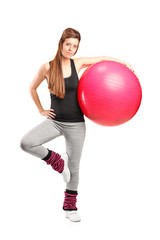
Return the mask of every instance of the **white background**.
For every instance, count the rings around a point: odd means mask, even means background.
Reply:
[[[1,146],[0,179],[1,187],[0,208],[1,227],[0,234],[2,240],[18,239],[29,240],[40,239],[82,239],[93,238],[113,240],[121,239],[125,240],[160,239],[160,157],[159,148],[160,96],[159,81],[160,77],[159,64],[160,44],[159,26],[160,20],[158,0],[146,1],[142,0],[82,1],[69,0],[63,1],[39,0],[15,1],[7,0],[0,4],[1,41],[0,48],[1,84],[0,93],[1,115]],[[29,85],[41,64],[53,59],[57,50],[59,40],[63,31],[66,27],[73,27],[80,31],[82,38],[79,49],[75,57],[105,56],[114,57],[130,63],[138,75],[143,91],[143,99],[139,110],[133,119],[125,124],[115,127],[103,127],[86,119],[87,133],[81,162],[79,192],[77,205],[82,218],[81,222],[75,224],[64,218],[64,214],[62,208],[65,186],[61,177],[42,161],[22,151],[19,145],[21,137],[33,127],[45,119],[40,115],[29,94]],[[46,81],[37,89],[44,109],[50,109],[50,99]],[[63,136],[45,145],[60,153],[65,152],[65,144]]]

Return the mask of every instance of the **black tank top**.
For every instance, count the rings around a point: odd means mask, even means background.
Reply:
[[[74,63],[73,59],[70,59],[71,63],[71,76],[66,78],[64,78],[65,84],[65,97],[62,99],[61,99],[55,95],[50,92],[51,102],[51,108],[55,110],[54,111],[56,115],[54,119],[58,121],[65,122],[84,122],[84,116],[80,108],[77,97],[77,89],[79,80],[76,69]]]

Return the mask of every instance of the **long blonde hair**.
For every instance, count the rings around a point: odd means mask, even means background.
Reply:
[[[80,33],[76,30],[72,28],[68,28],[64,30],[58,44],[58,49],[55,57],[50,63],[49,78],[48,85],[48,89],[49,89],[51,93],[55,94],[56,96],[60,98],[64,98],[65,94],[65,85],[62,70],[62,50],[63,44],[66,38],[77,38],[79,41],[80,43],[81,37]],[[77,52],[79,45],[79,43],[76,51]]]

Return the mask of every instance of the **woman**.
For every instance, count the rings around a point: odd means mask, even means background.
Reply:
[[[107,57],[98,57],[72,58],[77,52],[81,38],[80,33],[76,30],[72,28],[66,28],[63,32],[59,42],[58,49],[55,57],[52,61],[43,64],[39,69],[30,86],[30,90],[31,96],[37,107],[41,115],[48,118],[28,132],[21,140],[21,144],[20,145],[23,150],[43,160],[48,164],[52,166],[53,169],[62,175],[66,184],[66,188],[63,206],[65,212],[65,216],[72,221],[80,221],[80,215],[78,214],[76,204],[78,192],[79,172],[79,166],[85,135],[85,122],[83,114],[79,106],[77,98],[78,74],[80,70],[100,61],[109,60],[117,61],[126,65],[131,68],[128,64],[116,59]],[[43,108],[36,90],[45,78],[48,83],[48,89],[50,90],[51,104],[51,109],[45,111]],[[41,145],[61,135],[65,136],[66,146],[66,153],[61,155]]]

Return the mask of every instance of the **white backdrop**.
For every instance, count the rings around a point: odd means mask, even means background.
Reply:
[[[0,100],[1,108],[1,149],[0,176],[1,188],[0,207],[1,229],[0,234],[2,240],[17,239],[29,240],[40,239],[71,239],[94,238],[114,240],[121,239],[125,240],[160,239],[159,227],[160,223],[160,181],[159,124],[160,120],[159,107],[160,100],[159,87],[160,74],[159,69],[160,40],[159,29],[159,0],[145,1],[141,0],[83,1],[67,0],[69,1],[33,0],[24,1],[16,0],[7,0],[0,4],[1,42],[0,46],[1,88]],[[62,208],[65,186],[60,176],[42,161],[22,151],[19,145],[21,137],[30,129],[44,120],[37,110],[29,94],[29,85],[41,64],[53,59],[57,50],[59,38],[66,27],[73,27],[80,31],[82,38],[79,49],[75,57],[108,56],[117,58],[130,63],[138,75],[143,91],[143,99],[139,110],[133,119],[123,125],[115,127],[103,127],[92,122],[86,118],[87,133],[80,168],[80,179],[78,201],[77,205],[82,218],[82,222],[74,224],[64,218]],[[39,96],[45,109],[50,109],[50,98],[47,83],[43,82],[38,89]],[[65,145],[63,137],[61,137],[45,145],[61,153],[65,151]]]

